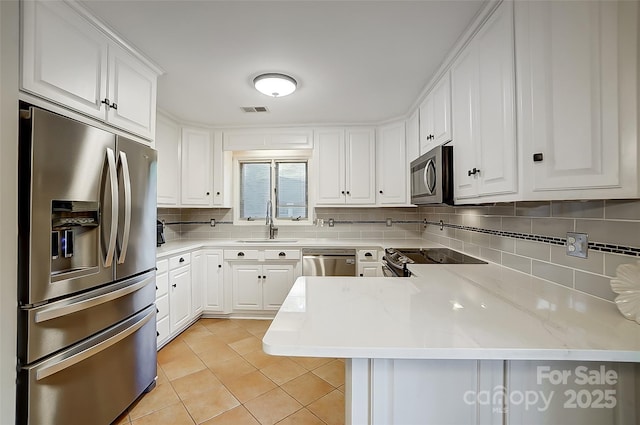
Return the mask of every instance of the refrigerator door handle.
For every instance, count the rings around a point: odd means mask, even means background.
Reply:
[[[112,220],[109,241],[104,266],[109,267],[111,266],[115,253],[118,225],[118,194],[117,187],[118,183],[117,176],[117,172],[115,156],[113,149],[107,147],[107,158],[111,188],[111,208]]]
[[[79,352],[51,365],[41,368],[36,371],[36,380],[41,380],[81,362],[116,344],[135,332],[148,322],[154,317],[155,313],[153,310],[139,321],[121,332],[92,346],[84,351]]]
[[[117,261],[118,264],[123,264],[126,258],[127,250],[129,242],[131,223],[132,204],[131,193],[131,183],[129,167],[126,153],[122,151],[119,151],[119,160],[122,172],[124,184],[124,201],[125,213],[123,229],[122,242],[120,246],[120,252]]]
[[[137,291],[147,285],[154,280],[154,275],[141,281],[126,287],[100,295],[95,296],[74,303],[47,308],[36,313],[34,322],[39,323],[58,318],[66,315],[75,313],[116,299]]]

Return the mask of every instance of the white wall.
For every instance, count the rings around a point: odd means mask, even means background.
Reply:
[[[0,269],[0,421],[4,424],[15,424],[15,378],[16,346],[16,322],[17,278],[16,274],[17,254],[17,181],[18,83],[19,9],[18,0],[1,0],[0,5],[0,175]]]

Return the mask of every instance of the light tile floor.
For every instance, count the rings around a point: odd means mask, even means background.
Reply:
[[[226,424],[245,425],[325,425],[344,424],[344,363],[343,359],[269,356],[263,352],[261,340],[270,324],[269,320],[201,319],[158,352],[158,380],[156,388],[136,401],[114,424],[151,425],[221,425]]]

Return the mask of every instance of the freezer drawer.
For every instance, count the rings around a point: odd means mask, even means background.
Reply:
[[[32,309],[20,309],[20,325],[23,331],[19,333],[20,343],[18,344],[20,365],[26,365],[80,341],[129,317],[155,302],[155,272],[151,272],[116,284],[109,285],[89,292]]]
[[[18,377],[18,400],[17,425],[70,425],[109,424],[121,414],[143,391],[153,383],[156,376],[156,331],[155,308],[153,305],[126,320],[48,359],[31,366],[20,369]]]

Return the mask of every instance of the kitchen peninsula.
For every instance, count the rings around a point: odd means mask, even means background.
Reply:
[[[636,424],[640,419],[636,401],[640,392],[640,326],[620,315],[614,304],[493,264],[481,265],[412,265],[412,278],[332,278],[302,277],[297,280],[263,340],[264,351],[272,355],[346,358],[346,422],[353,424],[552,424]]]

